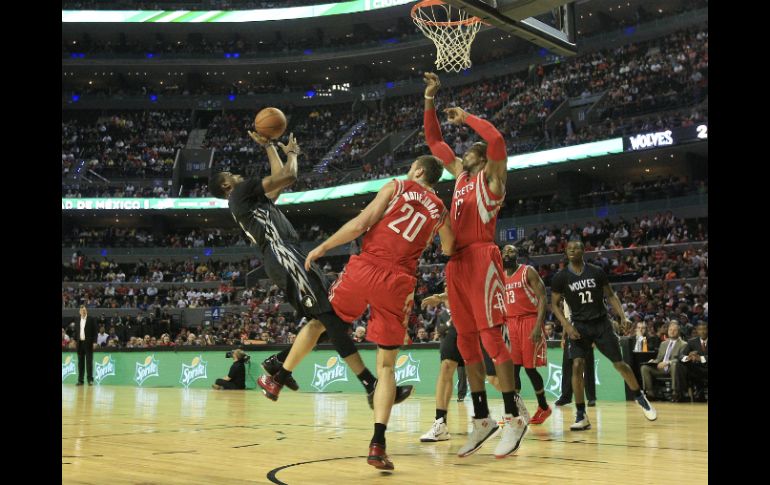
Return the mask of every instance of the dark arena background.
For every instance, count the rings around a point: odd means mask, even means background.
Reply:
[[[322,0],[62,0],[62,482],[68,484],[319,484],[352,483],[405,484],[567,483],[616,484],[708,483],[708,0],[449,1],[353,0],[325,4]],[[431,153],[424,129],[425,73],[436,72],[441,83],[434,100],[444,140],[459,157],[482,138],[466,124],[451,124],[443,110],[455,106],[488,121],[502,134],[507,152],[505,194],[494,229],[494,244],[516,246],[519,263],[530,265],[546,286],[545,365],[537,367],[551,415],[541,424],[530,423],[517,452],[496,460],[497,435],[470,457],[458,458],[458,450],[473,435],[474,401],[464,372],[442,366],[440,346],[453,322],[447,304],[421,305],[424,299],[445,291],[447,257],[436,235],[419,258],[406,338],[393,367],[396,384],[414,388],[407,400],[393,407],[387,427],[387,451],[396,469],[385,471],[366,465],[374,416],[359,379],[328,341],[321,341],[292,372],[299,391],[284,388],[277,401],[268,400],[257,380],[271,370],[264,360],[290,346],[310,320],[290,304],[290,296],[269,278],[263,251],[235,221],[226,199],[213,197],[209,177],[222,171],[262,179],[273,173],[265,150],[249,136],[257,113],[268,106],[282,110],[288,122],[281,144],[293,133],[300,148],[296,179],[274,201],[296,230],[303,257],[363,210],[392,178],[404,179],[416,158]],[[583,243],[585,261],[602,268],[623,309],[622,317],[606,302],[623,358],[658,414],[648,421],[635,394],[599,348],[586,361],[588,430],[572,430],[579,403],[571,384],[570,336],[550,306],[551,282],[560,270],[570,271],[565,251],[575,240]],[[378,346],[368,341],[370,310],[346,326],[366,366],[376,374]],[[332,284],[363,244],[360,237],[327,252],[317,263]],[[420,441],[437,426],[437,382],[452,388],[443,424],[451,439]],[[245,391],[220,388],[235,362],[226,352],[244,350]],[[491,418],[505,421],[503,396],[492,377],[485,384]],[[447,169],[434,189],[448,209],[453,207],[455,180]],[[521,398],[532,416],[540,405],[528,374],[521,372]],[[370,293],[390,291],[375,284]]]

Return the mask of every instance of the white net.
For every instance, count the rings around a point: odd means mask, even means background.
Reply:
[[[459,72],[472,66],[470,55],[471,45],[481,27],[481,20],[475,17],[469,17],[465,11],[444,3],[436,4],[432,2],[425,2],[426,5],[417,5],[413,12],[413,21],[423,33],[427,37],[433,41],[437,49],[435,64],[438,70]]]

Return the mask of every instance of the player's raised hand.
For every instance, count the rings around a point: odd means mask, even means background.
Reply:
[[[436,93],[441,84],[438,75],[429,71],[424,74],[424,81],[426,84],[425,96],[433,97]]]
[[[268,138],[261,135],[255,132],[249,131],[248,132],[249,136],[258,144],[263,147],[267,145],[270,141]]]
[[[284,152],[287,156],[290,152],[297,155],[300,153],[300,148],[292,132],[291,134],[290,132],[288,144],[284,145],[285,144],[279,142],[278,145]]]
[[[311,264],[321,257],[323,257],[327,252],[323,245],[320,245],[314,249],[310,252],[306,258],[304,267],[309,272],[311,268]]]
[[[446,108],[443,112],[447,114],[449,122],[456,125],[460,125],[465,122],[465,120],[469,114],[461,108],[455,107],[450,108]]]
[[[423,309],[427,308],[429,306],[434,307],[438,305],[442,300],[439,295],[432,295],[422,300],[421,307]]]

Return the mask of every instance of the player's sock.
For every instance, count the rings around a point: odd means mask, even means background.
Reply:
[[[474,410],[474,419],[483,419],[489,417],[489,412],[487,400],[487,396],[485,390],[480,392],[471,392]]]
[[[511,391],[507,392],[502,392],[502,395],[504,403],[504,410],[505,414],[510,414],[514,416],[514,417],[518,417],[519,415],[518,407],[517,407],[515,399],[516,393],[515,391]]]
[[[371,442],[372,443],[380,444],[384,447],[386,445],[385,440],[385,432],[388,425],[380,423],[374,423],[374,433]]]
[[[583,403],[576,403],[577,412],[577,416],[578,420],[581,420],[585,415],[585,409],[586,405],[584,401]]]
[[[436,409],[436,415],[435,419],[437,420],[443,418],[445,424],[447,421],[447,410]]]
[[[274,381],[282,385],[284,385],[285,384],[287,379],[292,376],[292,371],[288,371],[282,366],[276,374],[272,376]]]
[[[538,402],[539,407],[544,410],[548,409],[548,405],[545,398],[544,390],[544,386],[543,379],[536,369],[532,368],[533,369],[525,369],[525,373],[526,372],[533,386],[536,391],[536,395]]]
[[[638,390],[632,391],[634,398],[637,398],[641,396],[642,395],[642,391],[640,387]]]
[[[372,393],[375,389],[376,378],[372,374],[366,367],[361,373],[357,375],[358,378],[366,389],[367,393]]]
[[[279,363],[284,363],[289,354],[291,347],[285,349],[277,354],[275,356]]]

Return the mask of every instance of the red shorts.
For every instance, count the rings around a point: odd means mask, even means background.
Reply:
[[[370,319],[367,327],[366,340],[380,345],[393,346],[400,346],[404,344],[409,314],[414,303],[414,294],[417,278],[404,272],[397,267],[381,263],[368,257],[353,255],[340,275],[329,291],[329,300],[336,314],[344,321],[351,322],[361,316],[369,304],[370,308]]]
[[[533,343],[530,336],[537,323],[537,315],[523,315],[510,317],[506,321],[506,325],[510,342],[510,346],[509,350],[513,363],[529,369],[537,367],[541,367],[547,365],[547,352],[546,341],[544,331],[541,334],[541,339],[538,343]]]
[[[471,333],[505,323],[504,285],[501,252],[494,243],[473,243],[452,256],[445,269],[447,293],[452,314],[452,320],[456,327],[458,334]]]

